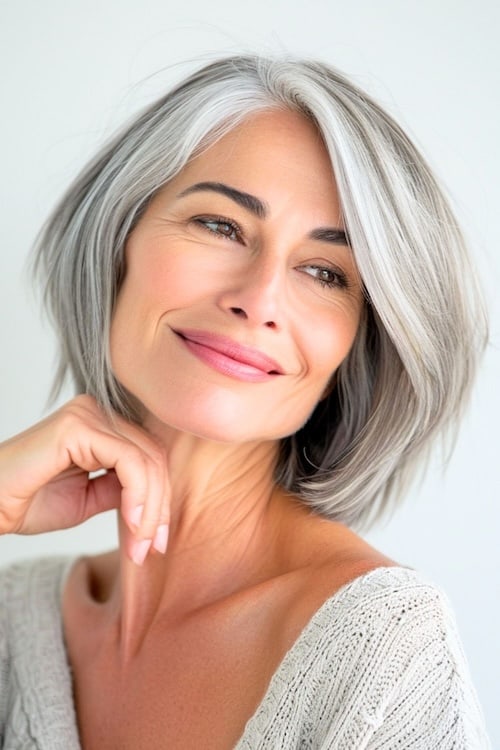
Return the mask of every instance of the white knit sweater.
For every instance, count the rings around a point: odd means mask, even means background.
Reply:
[[[360,577],[342,588],[316,612],[277,670],[255,715],[249,720],[236,750],[376,750],[453,750],[490,748],[450,608],[440,591],[414,571],[403,568],[380,568]],[[79,750],[70,675],[63,642],[60,603],[62,586],[72,560],[55,558],[13,565],[0,575],[0,749],[9,750]]]

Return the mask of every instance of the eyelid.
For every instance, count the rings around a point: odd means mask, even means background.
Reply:
[[[210,214],[202,214],[191,217],[190,222],[194,222],[203,227],[209,232],[224,239],[230,240],[230,237],[220,233],[220,234],[212,230],[208,229],[208,227],[204,226],[204,223],[210,223],[226,224],[234,230],[237,236],[238,241],[243,242],[243,231],[238,223],[229,217]]]
[[[306,269],[314,269],[320,272],[321,271],[325,270],[335,275],[336,279],[329,282],[322,280],[318,277],[305,271],[312,278],[323,287],[342,289],[346,289],[350,288],[351,284],[348,274],[339,267],[333,264],[325,262],[312,261],[307,263],[303,263],[299,268]]]
[[[198,214],[190,217],[189,222],[197,223],[206,231],[221,239],[244,244],[245,240],[245,235],[239,223],[227,216],[216,214],[206,213],[208,214]],[[352,279],[348,273],[339,266],[329,260],[321,258],[300,264],[299,268],[306,268],[317,269],[318,271],[327,270],[336,276],[336,280],[331,282],[323,281],[312,274],[307,274],[315,281],[322,286],[332,289],[350,289],[353,285]],[[204,226],[204,222],[226,224],[232,228],[236,234],[236,238],[232,240],[230,236],[219,233]]]

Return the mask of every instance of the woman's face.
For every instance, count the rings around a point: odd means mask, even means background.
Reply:
[[[345,242],[336,187],[327,153],[313,125],[298,113],[276,111],[254,115],[195,159],[153,199],[127,241],[125,277],[116,304],[111,331],[111,356],[115,377],[144,405],[146,412],[174,428],[217,441],[245,442],[280,438],[296,431],[308,418],[354,341],[362,308],[362,293],[352,252]]]

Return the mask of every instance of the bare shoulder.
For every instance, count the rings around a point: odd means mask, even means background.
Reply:
[[[340,571],[342,575],[353,578],[379,567],[386,567],[397,566],[398,563],[370,544],[353,530],[341,523],[319,519],[318,537],[323,540],[324,547],[322,551],[324,565],[328,569],[332,566]]]
[[[312,596],[319,601],[333,595],[338,589],[357,578],[378,568],[387,567],[398,567],[399,563],[371,545],[357,533],[342,523],[330,520],[300,509],[291,525],[290,535],[293,540],[290,545],[296,550],[296,567],[302,569],[304,577]]]

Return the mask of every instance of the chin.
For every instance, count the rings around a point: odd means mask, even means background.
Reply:
[[[237,404],[232,403],[232,399],[204,398],[190,398],[189,400],[170,398],[162,403],[151,399],[146,399],[142,402],[145,416],[144,425],[156,424],[161,431],[163,425],[168,429],[191,434],[196,437],[210,441],[222,443],[234,443],[245,442],[257,438],[252,433],[247,419]]]
[[[171,398],[160,406],[148,399],[144,406],[146,424],[156,423],[161,430],[161,425],[180,432],[184,432],[208,441],[229,444],[278,440],[295,432],[303,422],[290,424],[290,412],[288,408],[286,423],[275,413],[271,416],[269,408],[263,407],[257,408],[255,404],[246,404],[238,396],[229,397],[226,393],[221,396],[213,393],[209,396],[190,397],[187,401]]]

